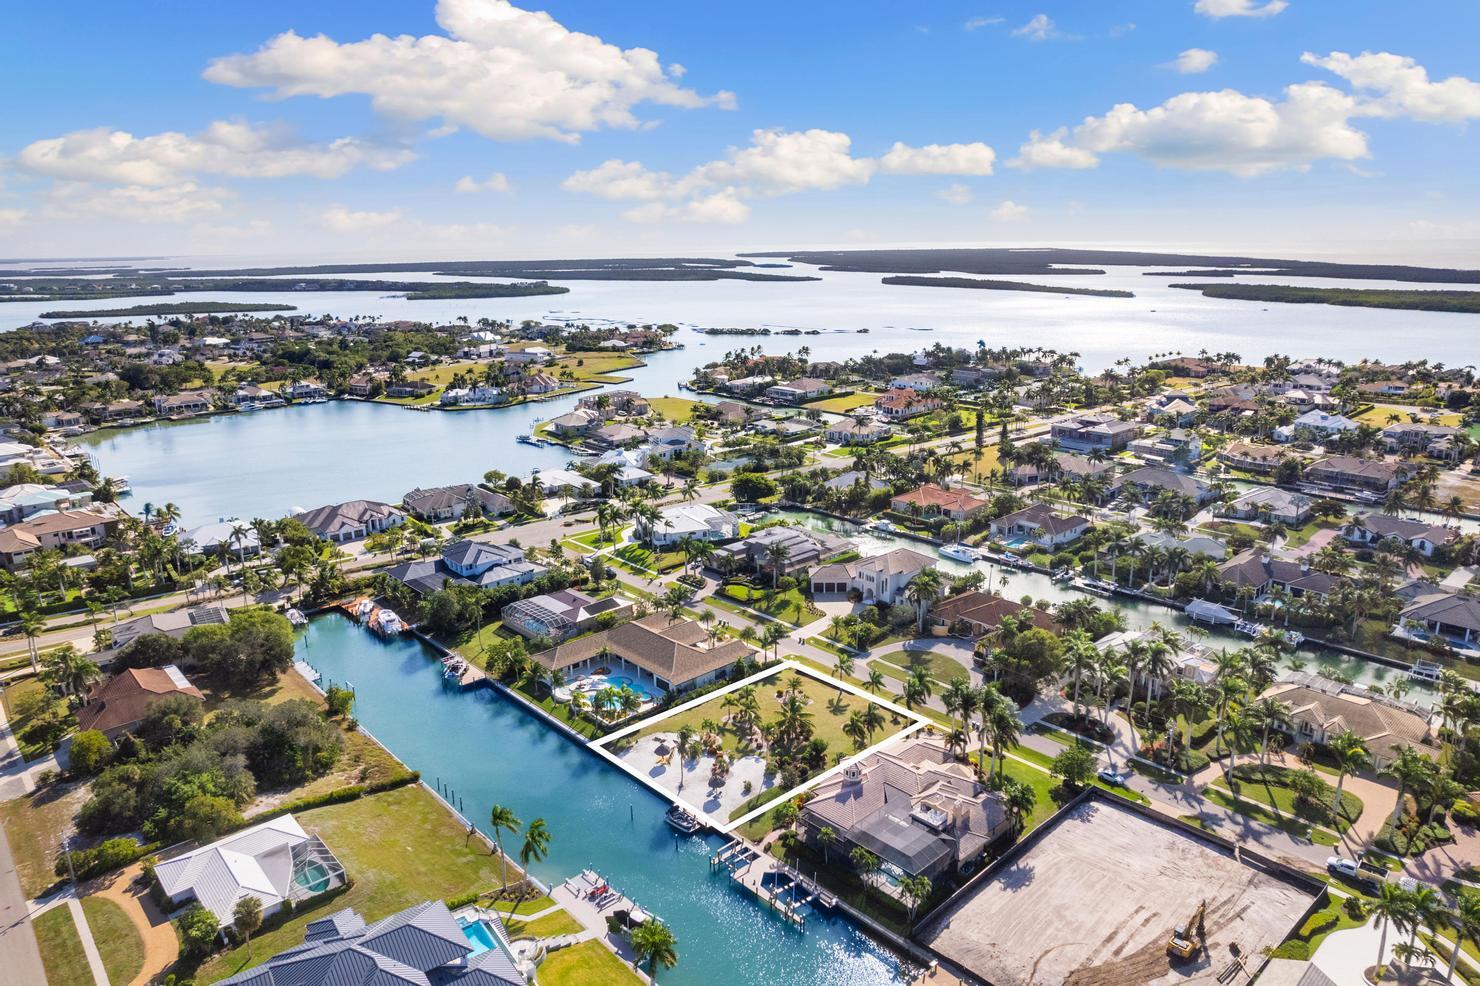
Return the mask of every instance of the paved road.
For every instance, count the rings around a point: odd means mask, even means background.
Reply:
[[[46,983],[46,979],[29,915],[29,903],[22,890],[4,831],[0,827],[0,986],[35,986]],[[25,770],[1,706],[0,709],[0,761],[8,778],[2,794],[5,799],[23,795],[28,789],[22,776],[18,784],[9,782],[16,772]]]

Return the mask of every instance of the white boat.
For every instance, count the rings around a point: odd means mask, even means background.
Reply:
[[[1115,584],[1103,580],[1086,577],[1080,577],[1075,584],[1083,590],[1094,594],[1109,597],[1115,593]]]
[[[307,617],[299,610],[295,608],[291,608],[286,611],[285,615],[292,626],[305,626],[308,622]]]
[[[978,560],[978,554],[974,549],[959,542],[940,546],[938,552],[941,556],[965,563],[970,563]]]
[[[395,612],[388,609],[379,609],[373,615],[370,622],[370,628],[374,631],[389,636],[398,634],[403,630],[404,626],[400,618]]]

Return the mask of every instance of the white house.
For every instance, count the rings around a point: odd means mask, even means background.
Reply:
[[[935,565],[935,559],[907,548],[898,548],[884,554],[848,563],[838,563],[820,566],[812,572],[810,579],[814,595],[842,594],[857,591],[865,603],[881,603],[891,605],[903,601],[905,588],[919,572]]]
[[[662,547],[676,544],[686,537],[706,541],[726,540],[739,535],[739,519],[733,514],[703,503],[685,503],[661,509],[661,518],[653,524],[650,540],[654,546]]]
[[[1045,504],[1037,503],[994,520],[989,524],[992,537],[999,540],[1020,538],[1030,543],[1047,548],[1069,543],[1081,536],[1090,526],[1090,520],[1082,516],[1073,516],[1056,512]]]

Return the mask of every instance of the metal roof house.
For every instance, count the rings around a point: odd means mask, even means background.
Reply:
[[[496,920],[481,921],[495,939],[493,948],[474,944],[457,918],[439,901],[428,901],[369,924],[354,910],[346,909],[307,924],[304,942],[221,982],[221,986],[448,986],[523,986],[528,980],[514,960],[502,928]]]
[[[155,877],[175,908],[194,900],[215,915],[224,927],[231,923],[236,903],[247,896],[258,897],[265,917],[277,912],[286,900],[303,900],[344,884],[344,868],[318,835],[309,835],[291,814],[250,827],[188,853],[157,863]]]

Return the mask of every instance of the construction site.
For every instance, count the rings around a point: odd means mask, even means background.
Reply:
[[[1266,949],[1278,944],[1295,928],[1323,892],[1320,884],[1107,796],[1094,794],[1072,806],[993,865],[924,927],[916,937],[949,962],[992,986],[1063,984],[1067,986],[1138,986],[1142,984],[1244,984],[1259,970]]]

